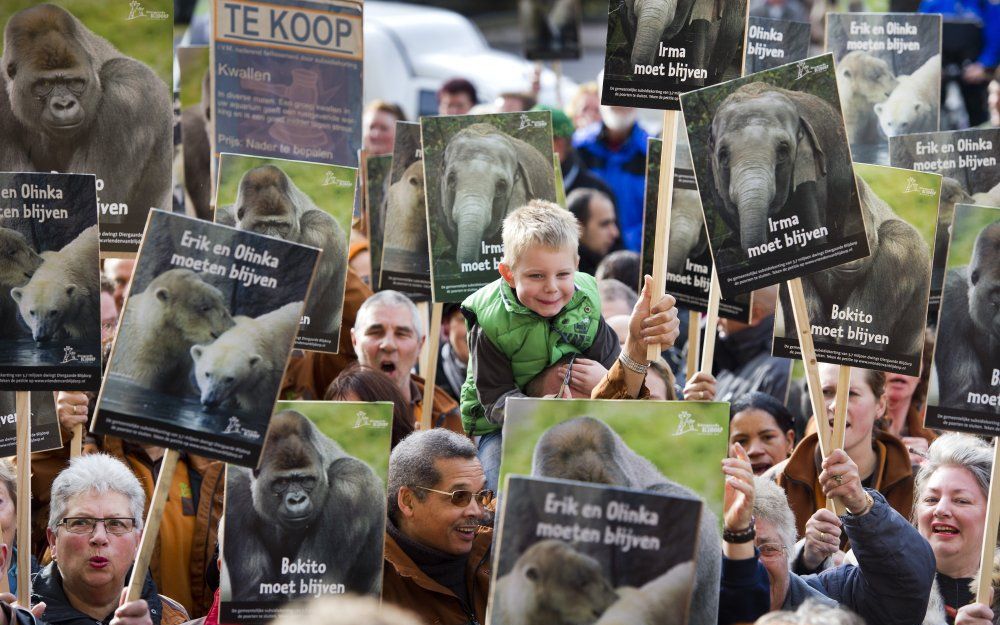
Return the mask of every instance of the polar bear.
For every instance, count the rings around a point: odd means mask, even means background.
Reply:
[[[836,76],[842,110],[850,142],[855,143],[872,144],[878,141],[878,121],[872,106],[886,101],[898,83],[888,63],[882,59],[862,51],[853,51],[844,56],[836,65]]]
[[[178,396],[188,395],[193,391],[189,379],[192,367],[190,348],[196,344],[208,344],[234,325],[221,292],[215,287],[204,282],[199,275],[187,269],[171,269],[154,278],[141,293],[129,295],[111,364],[112,370],[149,389]]]
[[[31,330],[33,339],[37,342],[67,339],[93,340],[100,336],[98,245],[98,226],[94,225],[86,229],[59,251],[44,252],[41,256],[42,262],[25,286],[12,288],[10,294],[18,306],[21,317]]]
[[[23,234],[15,230],[0,227],[0,339],[18,338],[27,335],[19,319],[18,305],[10,294],[12,288],[25,286],[43,261],[41,256],[36,253],[29,244]]]
[[[987,191],[973,194],[972,197],[973,203],[977,205],[984,206],[1000,207],[1000,183],[999,183]]]
[[[271,409],[281,381],[290,348],[297,330],[304,303],[300,301],[291,303],[255,318],[237,316],[235,325],[209,345],[194,345],[189,350],[194,363],[196,381],[201,393],[201,402],[207,409],[225,405],[234,406],[254,414],[261,414]]]
[[[886,101],[875,105],[874,110],[878,118],[881,129],[887,137],[913,133],[938,131],[940,85],[941,81],[941,57],[939,53],[931,57],[912,74],[899,76],[897,85]]]

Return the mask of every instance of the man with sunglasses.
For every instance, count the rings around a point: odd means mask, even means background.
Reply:
[[[494,492],[485,489],[486,479],[474,445],[467,437],[439,428],[413,433],[398,444],[390,456],[388,479],[388,514],[383,585],[383,600],[418,613],[426,622],[444,625],[477,625],[484,623],[490,576],[489,560],[493,529],[481,525],[494,499]]]

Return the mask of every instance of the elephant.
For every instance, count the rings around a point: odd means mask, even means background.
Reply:
[[[505,215],[533,199],[555,200],[555,183],[552,159],[524,141],[510,136],[488,123],[475,123],[461,130],[452,137],[445,148],[440,186],[441,199],[440,206],[444,234],[456,249],[456,260],[459,264],[479,262],[481,243],[499,233]]]
[[[856,191],[845,131],[839,111],[817,95],[783,89],[764,82],[752,82],[741,87],[727,97],[714,114],[708,139],[709,165],[714,182],[717,212],[737,237],[745,259],[749,251],[768,242],[768,221],[797,215],[800,227],[809,230],[825,226],[831,238],[861,229],[856,211],[843,208],[832,212],[831,219],[826,218],[828,201],[839,201],[845,207],[857,206]]]
[[[668,252],[668,273],[681,274],[685,272],[686,260],[701,255],[707,248],[708,240],[702,212],[700,195],[696,189],[673,188]],[[678,124],[678,143],[675,153],[675,168],[694,171],[686,130],[682,124]]]

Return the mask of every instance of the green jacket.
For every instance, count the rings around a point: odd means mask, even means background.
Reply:
[[[462,305],[471,338],[477,325],[482,333],[505,359],[513,375],[514,385],[523,392],[527,383],[542,371],[570,354],[583,354],[593,343],[602,322],[599,296],[595,279],[588,274],[577,272],[574,278],[576,290],[568,304],[555,316],[547,319],[542,317],[519,302],[513,290],[502,278],[482,288],[467,298]],[[481,435],[500,430],[503,424],[488,420],[480,400],[475,373],[496,363],[481,363],[482,349],[470,351],[470,364],[461,394],[461,410],[463,427],[470,435]]]

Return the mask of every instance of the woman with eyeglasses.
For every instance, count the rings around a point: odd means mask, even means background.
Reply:
[[[114,625],[174,625],[187,621],[187,614],[179,604],[157,594],[156,587],[148,573],[141,599],[122,604],[122,591],[136,557],[142,531],[144,492],[138,480],[125,464],[108,455],[92,454],[73,459],[69,467],[60,473],[52,484],[50,514],[46,532],[53,561],[39,572],[33,583],[31,603],[45,603],[44,621],[61,625],[92,625],[96,622]]]

